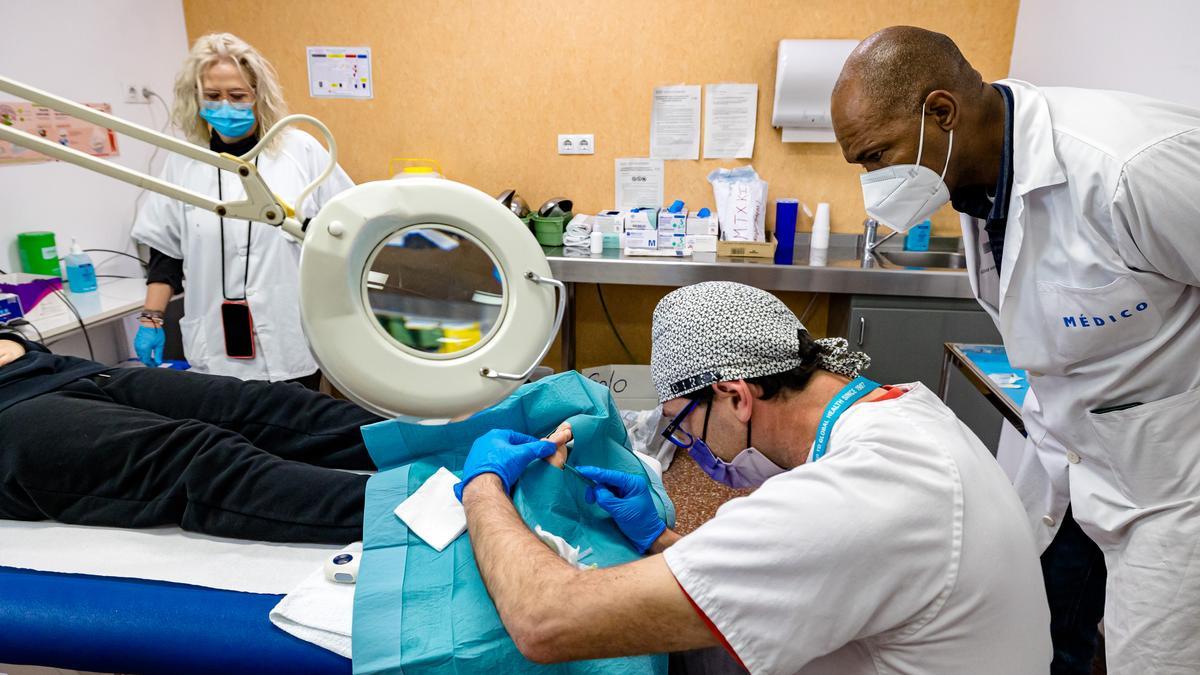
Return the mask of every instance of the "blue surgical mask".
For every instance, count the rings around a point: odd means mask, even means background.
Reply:
[[[225,99],[220,101],[202,101],[200,115],[207,122],[222,136],[229,139],[241,138],[249,133],[255,124],[255,116],[252,103],[231,103]]]

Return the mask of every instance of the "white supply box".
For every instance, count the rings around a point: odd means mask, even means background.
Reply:
[[[676,213],[672,213],[665,210],[659,211],[657,228],[660,233],[681,234],[686,234],[688,214],[686,210]]]
[[[634,229],[625,231],[623,236],[624,242],[624,247],[631,248],[656,249],[658,246],[658,234],[656,230],[652,229]]]
[[[623,231],[622,219],[622,215],[620,211],[610,210],[596,214],[593,218],[593,231],[604,233],[619,233]]]
[[[715,236],[719,235],[719,228],[717,219],[715,215],[710,215],[702,217],[692,213],[687,216],[686,234],[691,235],[708,235]]]
[[[682,233],[666,235],[660,231],[658,237],[658,249],[683,250],[686,248],[686,235]]]
[[[624,229],[627,233],[632,230],[644,230],[657,231],[657,222],[658,210],[651,208],[641,208],[623,213],[624,221]]]

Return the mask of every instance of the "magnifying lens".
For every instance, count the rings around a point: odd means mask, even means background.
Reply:
[[[438,177],[368,183],[345,191],[326,204],[308,226],[300,259],[300,301],[305,333],[326,377],[353,401],[383,416],[451,417],[480,410],[503,399],[524,380],[546,355],[561,323],[566,298],[562,283],[552,279],[543,251],[519,220],[497,200],[473,188]]]

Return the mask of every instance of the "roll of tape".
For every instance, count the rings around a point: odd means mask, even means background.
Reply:
[[[361,554],[343,551],[334,554],[327,558],[324,565],[325,578],[332,582],[350,584],[356,583],[358,573]]]

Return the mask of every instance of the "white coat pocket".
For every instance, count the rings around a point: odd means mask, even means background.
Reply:
[[[1146,508],[1200,496],[1200,388],[1135,407],[1101,414],[1089,413],[1088,418],[1113,469],[1118,486],[1137,507]]]
[[[1123,351],[1156,335],[1162,324],[1161,316],[1152,299],[1130,275],[1123,275],[1103,286],[1092,288],[1071,287],[1055,282],[1038,282],[1050,346],[1063,361],[1064,365],[1086,360],[1103,358]]]
[[[201,319],[185,315],[179,320],[184,356],[192,368],[198,372],[207,372],[207,340],[204,334],[204,327]]]

